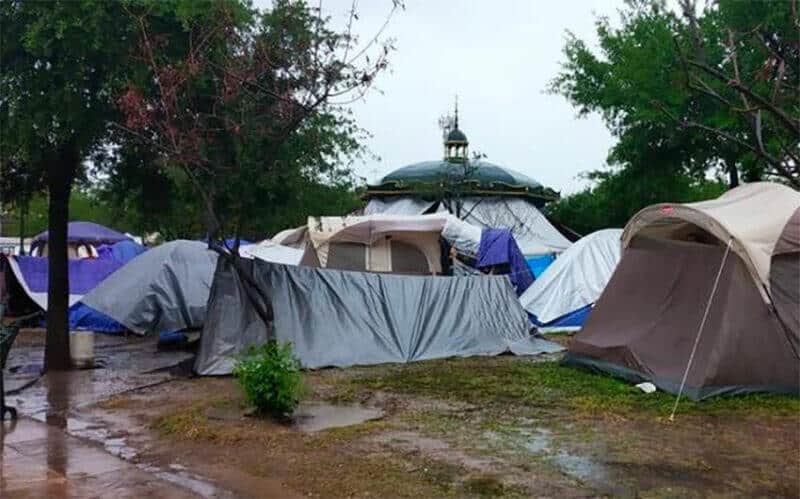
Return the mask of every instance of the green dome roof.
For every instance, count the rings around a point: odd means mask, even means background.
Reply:
[[[377,186],[387,186],[391,183],[397,187],[412,184],[439,184],[445,176],[456,179],[463,175],[463,167],[461,163],[454,163],[443,160],[416,163],[397,169],[385,176],[378,182]],[[539,190],[543,187],[540,183],[525,175],[503,167],[484,161],[474,163],[478,169],[470,175],[468,181],[483,189],[491,189],[507,187],[515,189],[526,188]]]
[[[447,136],[446,141],[451,142],[467,142],[467,138],[465,134],[457,128],[455,128],[449,132]]]

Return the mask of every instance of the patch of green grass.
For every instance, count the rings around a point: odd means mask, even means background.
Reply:
[[[479,358],[439,360],[390,367],[367,373],[346,382],[342,389],[352,396],[352,390],[357,387],[434,397],[445,400],[455,400],[483,406],[522,405],[542,410],[566,410],[580,417],[619,415],[624,416],[639,412],[665,417],[670,413],[675,396],[660,391],[653,394],[645,394],[631,384],[611,377],[561,365],[557,362],[532,362],[522,359],[501,357],[496,359]],[[754,415],[795,416],[800,414],[800,399],[777,395],[754,394],[734,397],[717,397],[701,402],[694,402],[685,398],[680,401],[679,413],[720,414],[733,412]]]
[[[205,440],[217,440],[218,434],[214,427],[202,413],[200,408],[195,407],[188,410],[164,416],[158,419],[153,426],[164,435],[194,440],[202,439]]]

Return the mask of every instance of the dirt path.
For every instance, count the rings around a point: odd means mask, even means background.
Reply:
[[[637,415],[598,417],[506,403],[478,405],[452,398],[442,399],[370,387],[364,373],[381,373],[379,367],[366,370],[328,370],[308,374],[312,399],[362,404],[383,411],[382,419],[309,433],[248,416],[233,379],[197,379],[177,381],[111,399],[92,408],[93,416],[110,421],[121,414],[138,424],[136,432],[125,437],[131,446],[142,449],[137,457],[167,468],[177,464],[242,497],[265,497],[279,490],[281,496],[360,497],[524,496],[581,497],[598,495],[668,497],[749,496],[796,497],[800,491],[800,420],[796,414],[759,415],[757,420],[739,413],[687,414],[676,424],[667,424],[661,416]],[[512,363],[521,361],[507,356],[491,362]]]

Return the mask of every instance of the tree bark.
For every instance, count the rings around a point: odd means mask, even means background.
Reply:
[[[69,200],[79,156],[70,146],[59,151],[58,155],[46,166],[47,182],[49,198],[48,213],[48,305],[46,315],[47,328],[44,366],[45,370],[68,370],[71,366],[69,340],[68,315],[69,282],[67,244],[67,231]]]
[[[729,188],[732,189],[739,186],[740,182],[738,169],[734,161],[728,162],[729,184]]]

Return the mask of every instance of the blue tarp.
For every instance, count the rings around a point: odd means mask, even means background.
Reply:
[[[108,333],[119,333],[125,330],[123,326],[113,319],[80,302],[76,302],[69,310],[69,326],[71,330],[87,330]]]
[[[526,258],[526,262],[534,275],[535,278],[538,278],[549,266],[555,259],[555,254],[548,254],[546,255],[538,256]]]
[[[530,321],[536,326],[540,328],[579,328],[583,326],[589,315],[594,305],[590,304],[579,309],[575,310],[549,322],[550,323],[543,323],[539,322],[535,315],[529,313]]]
[[[477,268],[483,268],[495,265],[509,264],[510,269],[509,278],[514,286],[518,297],[534,282],[534,277],[511,232],[507,229],[498,229],[486,228],[482,229]]]
[[[70,308],[69,315],[70,330],[88,330],[109,333],[118,333],[124,331],[125,327],[113,319],[82,303],[78,302]],[[111,245],[101,246],[98,250],[99,256],[98,260],[110,260],[122,266],[140,254],[146,251],[146,247],[131,240],[125,240]]]
[[[103,259],[112,259],[122,263],[126,263],[145,251],[146,249],[143,245],[139,244],[132,240],[125,240],[112,245],[104,245],[97,248],[98,252],[98,258]]]

